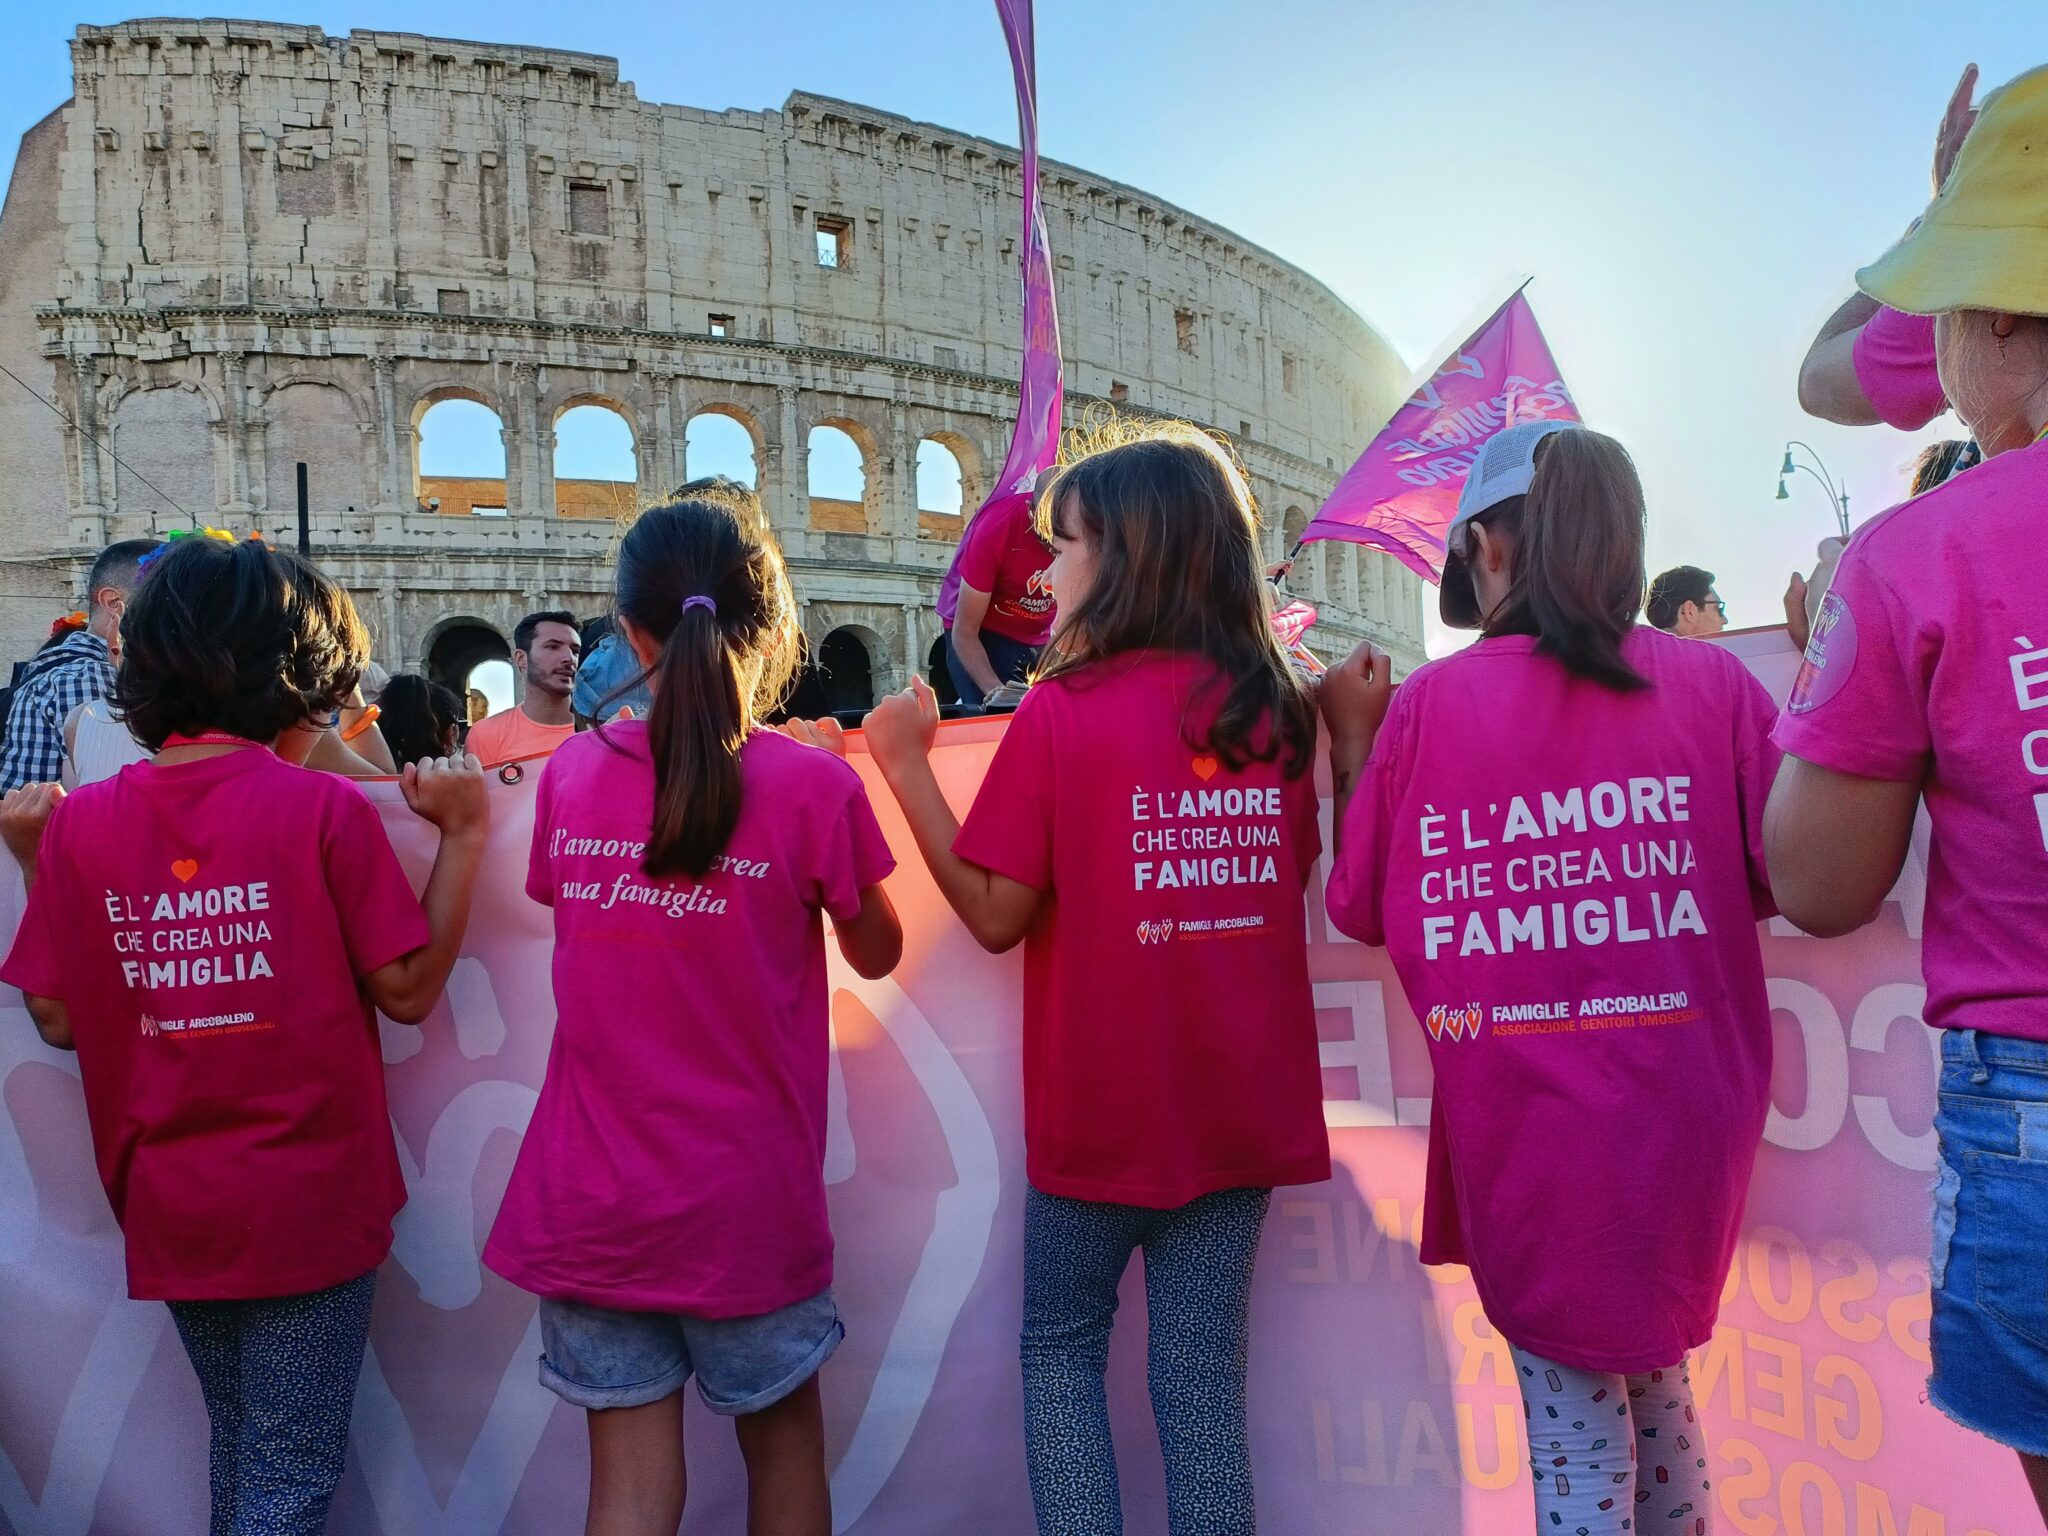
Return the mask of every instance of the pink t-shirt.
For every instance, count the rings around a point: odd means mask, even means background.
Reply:
[[[125,1237],[131,1296],[167,1300],[248,1299],[320,1290],[374,1269],[388,1253],[405,1190],[393,1146],[375,1018],[358,979],[428,942],[428,926],[369,801],[348,781],[288,765],[265,749],[247,748],[180,765],[138,764],[66,798],[49,822],[26,912],[0,978],[29,994],[62,999],[71,1019],[100,1175]]]
[[[1573,1367],[1615,1373],[1667,1367],[1710,1337],[1768,1104],[1772,1030],[1755,920],[1771,910],[1761,849],[1761,816],[1779,757],[1769,740],[1773,703],[1739,661],[1719,647],[1637,626],[1623,650],[1653,689],[1626,695],[1574,677],[1522,635],[1489,639],[1418,670],[1400,685],[1345,820],[1326,899],[1330,920],[1351,936],[1386,946],[1426,1035],[1436,1078],[1421,1258],[1427,1263],[1468,1262],[1490,1321],[1511,1342]]]
[[[1878,417],[1889,426],[1910,431],[1924,427],[1947,409],[1945,394],[1937,369],[1933,317],[1904,314],[1884,306],[1865,324],[1852,347],[1852,364],[1859,384]]]
[[[2048,1041],[2048,626],[2037,547],[2048,496],[2048,442],[2005,453],[1874,519],[1855,532],[1817,615],[1806,659],[1775,737],[1786,752],[1840,773],[1920,784],[1932,826],[1922,948],[1927,1024]]]
[[[1026,944],[1023,1024],[1027,1175],[1046,1194],[1166,1209],[1220,1189],[1314,1182],[1329,1176],[1317,1040],[1307,967],[1303,887],[1321,849],[1312,775],[1286,779],[1277,763],[1254,763],[1234,773],[1209,752],[1191,747],[1218,704],[1211,666],[1197,657],[1125,654],[1033,687],[1007,728],[954,849],[977,865],[1049,893]]]
[[[1033,527],[1033,499],[1020,495],[990,504],[975,517],[964,536],[956,567],[961,582],[992,595],[982,623],[990,631],[1032,646],[1043,645],[1050,637],[1056,612],[1046,576],[1054,556]],[[949,629],[954,621],[953,611],[940,614]]]
[[[721,1318],[762,1314],[814,1295],[830,1284],[832,1247],[822,1178],[830,1036],[822,912],[847,921],[894,865],[856,773],[836,756],[759,730],[742,749],[743,808],[725,853],[702,879],[647,877],[640,868],[652,815],[654,782],[645,721],[623,721],[577,736],[551,758],[539,786],[527,892],[555,910],[554,983],[558,1018],[543,1087],[483,1258],[494,1271],[535,1294],[617,1308]]]

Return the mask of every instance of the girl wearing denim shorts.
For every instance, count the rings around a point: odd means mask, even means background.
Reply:
[[[1815,936],[1842,935],[1874,919],[1904,863],[1921,801],[1931,822],[1922,949],[1926,1023],[1943,1031],[1933,1236],[1930,1399],[1952,1419],[2018,1450],[2036,1500],[2048,1516],[2048,1173],[2048,597],[2037,552],[2048,504],[2048,166],[2048,68],[2027,73],[1987,99],[1928,212],[1892,251],[1857,275],[1865,293],[1900,312],[1934,315],[1938,364],[1946,394],[1981,446],[1985,462],[1859,528],[1815,619],[1805,665],[1775,735],[1788,754],[1766,821],[1770,873],[1783,913]],[[1967,124],[1967,89],[1950,116]]]
[[[830,1037],[822,915],[831,914],[841,952],[861,976],[885,976],[900,955],[901,929],[880,883],[893,864],[857,776],[838,756],[756,724],[782,695],[801,655],[794,600],[753,495],[728,482],[697,482],[641,516],[622,541],[617,568],[617,618],[654,696],[648,714],[574,737],[551,758],[539,787],[527,891],[555,911],[554,987],[559,1015],[544,1084],[484,1256],[493,1270],[541,1297],[542,1384],[587,1411],[592,1461],[588,1530],[611,1536],[673,1536],[683,1511],[682,1387],[693,1377],[708,1408],[733,1418],[748,1470],[751,1532],[827,1536],[830,1517],[817,1372],[844,1335],[830,1289],[832,1248],[822,1176]]]

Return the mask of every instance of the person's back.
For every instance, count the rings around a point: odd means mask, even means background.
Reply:
[[[1645,1351],[1673,1362],[1712,1330],[1695,1297],[1641,1284],[1640,1249],[1662,1247],[1673,1266],[1703,1277],[1723,1271],[1764,1114],[1771,1059],[1770,1013],[1753,925],[1769,908],[1753,836],[1774,768],[1771,701],[1733,655],[1636,625],[1621,653],[1651,686],[1624,694],[1570,673],[1526,635],[1499,635],[1420,669],[1399,686],[1358,796],[1373,796],[1373,845],[1345,844],[1325,899],[1339,929],[1389,950],[1413,1009],[1433,1039],[1453,1045],[1434,1054],[1443,1134],[1474,1160],[1513,1170],[1495,1191],[1432,1184],[1423,1261],[1469,1263],[1495,1325],[1542,1353],[1634,1370]],[[1668,1169],[1693,1158],[1725,1187],[1718,1222],[1703,1222],[1696,1204],[1669,1198]],[[1590,1162],[1613,1188],[1599,1203],[1525,1201],[1535,1188],[1570,1188]],[[1574,1105],[1575,1135],[1536,1138],[1519,1106]],[[1629,1242],[1602,1243],[1613,1209],[1631,1209]],[[1531,1262],[1558,1248],[1585,1255],[1571,1268]],[[1696,1140],[1702,1126],[1730,1155],[1718,1161]],[[1484,1219],[1461,1224],[1458,1206],[1482,1200]],[[1682,1083],[1684,1112],[1655,1111]]]
[[[739,754],[741,808],[725,850],[701,878],[650,880],[643,871],[656,788],[646,722],[628,719],[576,737],[552,757],[540,783],[528,893],[555,910],[554,975],[558,1014],[543,1097],[486,1256],[493,1268],[535,1293],[609,1307],[721,1317],[766,1313],[824,1290],[832,1253],[821,1182],[829,1018],[821,912],[848,918],[891,863],[855,772],[841,759],[772,731],[754,731]]]
[[[1035,1188],[1071,1198],[1175,1207],[1229,1183],[1313,1183],[1328,1171],[1309,979],[1300,959],[1307,942],[1302,892],[1321,850],[1313,774],[1289,774],[1280,760],[1250,760],[1235,770],[1201,747],[1219,699],[1214,665],[1197,655],[1130,651],[1040,682],[1025,695],[955,847],[966,858],[1049,893],[1042,920],[1026,939],[1024,1062],[1029,1176]],[[1117,1029],[1099,1028],[1107,978],[1113,978]]]
[[[67,721],[65,731],[67,766],[65,782],[72,788],[108,780],[129,764],[146,761],[151,754],[137,741],[110,700],[94,699],[81,704]]]

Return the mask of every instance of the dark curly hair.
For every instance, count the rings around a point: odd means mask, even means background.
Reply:
[[[134,737],[154,751],[171,735],[217,731],[266,744],[293,727],[331,711],[355,689],[369,658],[369,637],[349,596],[309,561],[254,540],[232,543],[206,536],[181,539],[150,563],[121,620],[122,661],[116,676],[115,701]]]

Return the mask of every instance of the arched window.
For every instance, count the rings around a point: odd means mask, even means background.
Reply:
[[[963,512],[963,474],[960,462],[953,450],[937,439],[927,438],[920,441],[917,448],[917,504],[920,514],[960,517]]]
[[[492,408],[472,399],[452,397],[431,401],[419,415],[415,423],[417,498],[422,509],[448,515],[506,516],[506,463],[502,420]]]
[[[115,409],[112,424],[112,450],[117,459],[113,480],[118,508],[123,515],[153,518],[160,526],[184,526],[187,518],[214,522],[217,498],[214,447],[206,398],[194,390],[167,387],[142,390],[125,396]]]
[[[465,701],[465,719],[468,693],[473,689],[482,692],[490,713],[510,707],[513,701],[513,674],[509,663],[510,647],[505,638],[480,620],[465,619],[449,623],[436,634],[428,650],[426,671],[430,680],[450,688]]]
[[[637,506],[638,467],[632,430],[623,416],[606,405],[587,403],[573,406],[562,412],[555,422],[554,471],[558,515],[565,518],[617,519],[631,514]]]
[[[733,416],[722,412],[704,412],[692,417],[685,426],[685,462],[687,478],[692,480],[722,475],[752,488],[758,485],[755,440],[745,425]]]
[[[297,463],[308,464],[308,503],[313,514],[367,511],[373,502],[367,438],[360,432],[354,405],[340,389],[311,382],[292,382],[272,392],[264,403],[266,500],[274,528],[281,530],[297,505]]]
[[[1318,556],[1318,546],[1313,544],[1302,548],[1286,585],[1294,595],[1302,597],[1320,597],[1324,595],[1320,580],[1321,562]],[[1278,558],[1284,560],[1292,556],[1310,520],[1304,509],[1298,506],[1289,506],[1284,513],[1282,524],[1282,544]]]
[[[866,468],[860,445],[843,428],[825,423],[811,429],[808,439],[808,491],[812,527],[826,531],[865,532]]]

